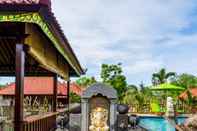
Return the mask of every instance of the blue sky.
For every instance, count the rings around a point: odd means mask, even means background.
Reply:
[[[104,63],[115,64],[119,62],[123,64],[123,69],[129,83],[139,84],[142,80],[149,85],[151,81],[151,74],[164,66],[169,71],[174,71],[179,73],[183,73],[185,72],[197,75],[197,61],[196,57],[197,45],[197,2],[194,0],[128,0],[88,0],[84,1],[78,0],[52,0],[53,10],[57,18],[60,22],[65,33],[80,60],[81,64],[88,69],[87,75],[99,77],[101,64]]]
[[[52,8],[67,37],[71,44],[83,67],[88,69],[87,75],[94,76],[99,80],[100,68],[102,63],[114,64],[121,62],[123,67],[124,73],[127,77],[128,82],[132,84],[139,84],[142,80],[149,85],[151,81],[151,74],[164,66],[169,71],[174,71],[179,73],[183,73],[185,72],[197,75],[197,61],[196,57],[197,45],[197,2],[194,0],[84,0],[86,1],[79,0],[52,0]]]

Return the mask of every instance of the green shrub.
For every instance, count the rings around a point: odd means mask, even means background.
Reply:
[[[70,102],[73,103],[80,103],[81,101],[81,97],[75,93],[71,92],[69,95],[70,98]]]

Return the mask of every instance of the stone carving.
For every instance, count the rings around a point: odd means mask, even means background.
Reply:
[[[98,108],[93,109],[90,115],[91,125],[89,126],[89,130],[92,131],[109,131],[109,126],[107,125],[108,117],[108,110],[105,109],[101,107],[96,107]]]
[[[167,104],[166,102],[167,106],[166,115],[168,117],[174,117],[174,110],[173,101],[171,97],[167,97]]]
[[[117,97],[117,93],[115,89],[105,84],[101,83],[95,83],[84,91],[81,98],[82,105],[82,112],[81,131],[116,131],[117,127],[116,121],[117,121],[116,101]]]
[[[108,123],[109,115],[109,102],[105,97],[101,96],[95,96],[90,99],[90,121],[89,130],[92,131],[108,131],[109,129]]]

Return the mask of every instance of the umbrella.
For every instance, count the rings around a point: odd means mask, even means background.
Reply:
[[[165,84],[162,84],[150,87],[151,90],[154,91],[160,91],[165,92],[167,93],[163,95],[165,95],[165,99],[161,99],[161,101],[166,100],[166,99],[170,92],[173,93],[170,95],[175,94],[172,92],[177,91],[181,91],[186,90],[182,87],[167,83],[163,83]],[[160,93],[158,95],[162,96]],[[164,109],[165,111],[165,108]]]
[[[155,85],[157,86],[152,86],[150,89],[154,91],[181,91],[185,89],[182,87],[173,85],[168,83],[163,83],[165,84]]]

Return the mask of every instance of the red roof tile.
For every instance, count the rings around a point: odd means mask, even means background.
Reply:
[[[195,88],[191,88],[189,91],[191,92],[192,96],[197,97],[197,87],[193,87]],[[183,92],[179,97],[179,98],[183,98],[183,99],[187,98],[187,91]]]
[[[53,78],[51,77],[25,77],[24,82],[24,94],[27,95],[52,95],[53,93]],[[12,83],[4,87],[0,90],[0,95],[14,95],[15,91],[15,83]],[[63,95],[63,96],[67,95],[67,84],[65,83],[58,82],[58,94],[59,96]],[[75,93],[79,95],[81,95],[82,91],[80,87],[74,83],[71,83],[70,86],[70,91]]]

